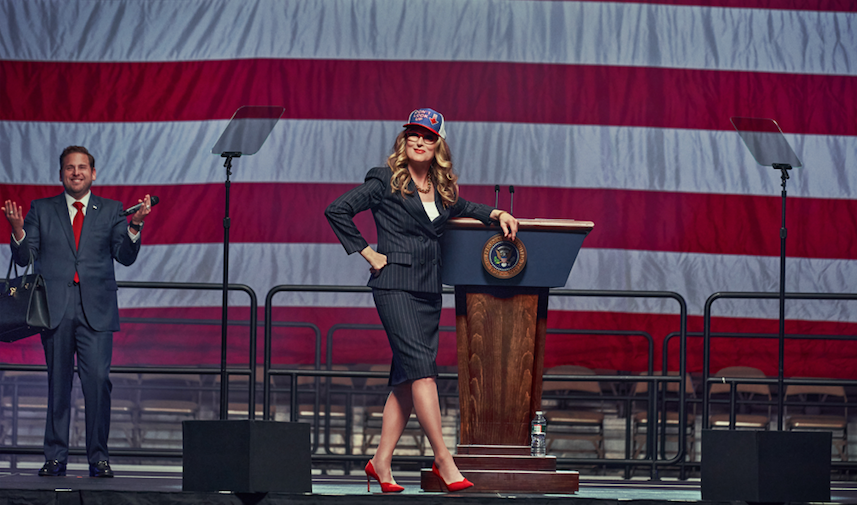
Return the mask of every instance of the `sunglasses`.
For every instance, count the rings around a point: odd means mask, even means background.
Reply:
[[[429,145],[436,143],[439,137],[436,134],[429,132],[406,131],[405,136],[406,140],[412,142],[416,142],[417,138],[421,137],[426,144]]]

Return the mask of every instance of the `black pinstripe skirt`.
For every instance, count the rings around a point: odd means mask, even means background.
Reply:
[[[438,353],[439,325],[442,303],[442,294],[412,292],[399,290],[373,289],[374,301],[393,352],[391,370],[388,384],[392,386],[411,380],[437,376],[436,358]]]

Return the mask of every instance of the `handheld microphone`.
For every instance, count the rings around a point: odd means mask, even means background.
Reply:
[[[131,215],[135,213],[142,207],[143,203],[141,202],[125,210],[120,214],[123,216],[127,216]],[[153,206],[160,202],[158,196],[150,196],[151,205]]]

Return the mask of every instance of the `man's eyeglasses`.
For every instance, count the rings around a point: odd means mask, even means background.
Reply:
[[[406,131],[405,136],[406,140],[410,142],[416,142],[418,137],[422,137],[425,144],[432,145],[436,143],[439,137],[435,134],[430,132],[426,132]]]

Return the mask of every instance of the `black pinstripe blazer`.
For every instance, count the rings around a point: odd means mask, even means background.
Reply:
[[[369,278],[368,286],[376,288],[436,293],[440,293],[442,287],[440,269],[442,262],[439,240],[449,219],[455,217],[473,217],[489,225],[492,207],[459,199],[454,205],[444,209],[439,195],[435,190],[435,202],[440,215],[434,221],[430,221],[412,181],[408,186],[415,194],[403,197],[400,192],[391,193],[390,182],[392,174],[388,166],[372,168],[367,174],[363,184],[345,193],[327,207],[324,214],[348,254],[361,251],[369,245],[353,222],[353,217],[358,213],[368,209],[372,210],[378,234],[377,252],[387,255],[387,264],[378,276]]]

